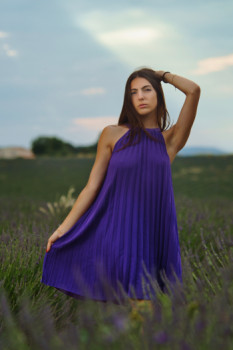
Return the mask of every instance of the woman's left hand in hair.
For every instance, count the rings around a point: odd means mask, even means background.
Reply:
[[[154,72],[160,77],[161,79],[162,77],[165,72],[166,71],[160,70]]]

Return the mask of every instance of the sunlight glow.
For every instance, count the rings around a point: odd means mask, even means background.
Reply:
[[[97,117],[77,118],[72,120],[72,124],[77,127],[81,127],[83,131],[84,129],[88,130],[91,130],[100,131],[105,127],[109,125],[116,125],[118,122],[118,118],[113,116],[106,116],[104,117]],[[74,127],[72,127],[73,129],[74,131]]]
[[[84,15],[76,15],[74,20],[76,26],[80,27],[88,33],[95,41],[99,43],[105,48],[110,51],[123,62],[128,64],[133,67],[144,65],[153,65],[156,57],[156,65],[161,66],[162,64],[171,66],[171,61],[169,55],[169,51],[170,43],[180,39],[180,33],[170,23],[161,21],[159,17],[154,15],[144,10],[133,10],[126,9],[118,12],[106,11],[97,11],[89,12]],[[182,51],[177,42],[176,49],[176,54],[172,56],[174,61],[176,55],[180,56]]]
[[[229,54],[231,55],[217,57],[213,57],[202,60],[198,62],[198,68],[191,73],[198,75],[203,75],[214,72],[221,71],[233,65],[233,54]]]
[[[103,44],[111,46],[113,45],[130,44],[138,44],[142,45],[160,37],[161,36],[158,31],[152,28],[131,28],[127,29],[119,30],[114,31],[106,32],[97,35],[98,38]]]

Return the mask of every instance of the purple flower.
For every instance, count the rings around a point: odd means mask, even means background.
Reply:
[[[184,341],[183,341],[180,346],[180,349],[183,350],[191,350],[190,346]]]
[[[120,331],[125,331],[127,327],[128,322],[127,318],[123,315],[119,314],[115,314],[117,315],[114,315],[113,319],[113,323],[117,330]]]
[[[205,330],[206,323],[202,320],[199,320],[196,324],[196,329],[197,333],[201,333],[200,332]]]
[[[158,331],[155,335],[154,333],[153,339],[154,339],[156,343],[161,344],[163,344],[167,342],[169,338],[168,337],[167,333],[165,331],[161,330],[162,331]]]

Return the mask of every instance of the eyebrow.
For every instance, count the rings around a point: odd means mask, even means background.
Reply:
[[[151,85],[146,85],[141,88],[143,89],[147,87],[151,87]],[[132,90],[136,90],[138,89],[135,88],[131,89],[132,92]]]

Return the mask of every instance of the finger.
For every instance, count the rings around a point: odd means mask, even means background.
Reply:
[[[46,252],[48,252],[50,250],[51,246],[51,242],[49,241],[47,245]]]

